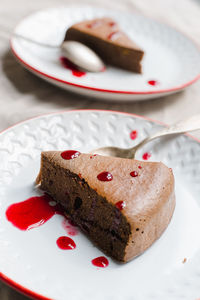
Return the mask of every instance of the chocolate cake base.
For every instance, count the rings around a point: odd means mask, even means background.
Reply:
[[[124,252],[129,239],[130,232],[130,226],[127,221],[125,216],[113,205],[107,202],[105,198],[98,195],[96,191],[90,188],[85,180],[81,178],[77,175],[71,172],[51,163],[44,155],[43,157],[42,166],[43,164],[42,172],[41,189],[47,192],[63,207],[64,211],[71,221],[81,228],[84,233],[100,248],[107,254],[119,261],[123,261],[125,253]]]

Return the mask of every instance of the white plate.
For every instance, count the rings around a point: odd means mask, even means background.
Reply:
[[[77,6],[73,5],[71,6],[49,9],[32,14],[23,20],[16,28],[16,32],[41,42],[53,44],[60,44],[63,40],[67,28],[73,24],[82,20],[105,16],[113,17],[120,25],[125,32],[144,49],[145,55],[143,62],[143,75],[137,74],[111,67],[107,67],[105,72],[99,73],[88,73],[84,76],[80,77],[73,76],[71,71],[63,67],[60,63],[59,59],[61,55],[60,50],[54,50],[41,47],[17,38],[12,38],[11,45],[13,52],[19,61],[29,70],[44,79],[63,88],[83,94],[111,100],[125,100],[129,101],[149,99],[166,95],[182,89],[189,85],[198,79],[200,75],[200,52],[192,42],[186,37],[180,33],[166,25],[158,23],[141,15],[109,10],[93,6]],[[155,80],[159,83],[155,86],[148,84],[148,80]]]
[[[91,264],[92,259],[103,254],[81,233],[74,237],[77,247],[74,251],[61,251],[56,244],[57,237],[67,234],[61,225],[63,217],[58,215],[54,216],[45,224],[37,228],[27,231],[21,231],[8,222],[5,215],[5,211],[10,204],[18,202],[40,193],[34,186],[34,181],[39,170],[40,151],[44,150],[59,149],[75,149],[85,152],[91,149],[105,145],[117,145],[123,147],[129,147],[140,141],[148,134],[160,129],[162,125],[135,115],[116,112],[92,110],[64,112],[42,116],[19,124],[7,130],[0,134],[0,151],[1,161],[0,186],[0,277],[19,290],[38,299],[46,299],[63,300],[67,299],[74,300],[90,299],[99,300],[121,299],[126,300],[162,300],[194,300],[200,296],[199,282],[200,278],[200,241],[199,237],[200,219],[200,184],[200,144],[189,136],[181,136],[166,140],[152,142],[138,153],[139,159],[144,151],[151,151],[152,155],[151,160],[162,161],[174,170],[176,182],[176,191],[177,203],[174,215],[169,226],[159,240],[143,254],[129,263],[122,265],[116,263],[109,258],[110,265],[104,269],[98,269]],[[134,141],[130,139],[130,133],[133,129],[138,131],[138,138]],[[181,263],[187,258],[186,264]]]

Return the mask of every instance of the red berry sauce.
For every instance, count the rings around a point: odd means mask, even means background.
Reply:
[[[107,258],[103,256],[99,256],[101,257],[98,257],[94,259],[91,261],[94,266],[104,268],[108,266],[109,264],[109,262]]]
[[[63,250],[72,250],[76,248],[76,245],[74,241],[70,238],[65,236],[62,236],[58,238],[56,242],[58,247]]]
[[[72,63],[65,57],[60,57],[60,61],[63,67],[72,71],[72,74],[77,77],[81,77],[87,74],[85,73],[87,72],[84,72],[80,70]]]
[[[111,27],[113,27],[117,25],[116,22],[112,21],[107,24]]]
[[[97,21],[93,21],[92,23],[86,25],[87,27],[93,29],[91,28],[96,28],[102,25],[102,20],[95,20]]]
[[[152,86],[157,86],[159,84],[158,81],[154,80],[150,80],[149,79],[148,84]]]
[[[111,181],[113,178],[112,174],[108,172],[104,171],[106,172],[103,172],[97,175],[98,180],[103,181]]]
[[[137,171],[134,171],[130,172],[130,175],[133,177],[137,177],[138,176],[138,172]]]
[[[94,154],[90,156],[90,159],[94,158],[94,157],[98,155],[96,154]]]
[[[114,205],[120,210],[121,210],[125,208],[126,206],[126,205],[125,201],[119,201]]]
[[[45,194],[45,195],[38,197],[32,197],[22,202],[16,203],[9,206],[6,211],[6,216],[8,220],[9,221],[16,227],[21,230],[29,230],[39,226],[43,224],[50,219],[53,215],[58,214],[60,214],[60,212],[57,205],[53,206],[48,203],[52,202],[52,198],[49,196]]]
[[[145,160],[148,160],[151,156],[152,155],[148,152],[147,152],[145,153],[144,153],[142,157],[144,161]]]
[[[130,137],[133,141],[134,140],[137,138],[138,134],[139,133],[135,130],[134,130],[130,133]]]
[[[64,219],[62,223],[62,226],[65,230],[68,235],[72,236],[76,236],[78,234],[78,230],[76,226],[74,225],[72,225],[72,223],[66,219]]]
[[[111,32],[108,36],[107,38],[112,41],[113,41],[119,38],[121,34],[119,31],[113,31],[115,32]]]
[[[137,167],[140,169],[142,169],[142,167],[140,166]]]
[[[76,158],[81,154],[79,151],[73,150],[66,150],[65,152],[64,150],[61,154],[61,157],[66,160],[68,160]]]

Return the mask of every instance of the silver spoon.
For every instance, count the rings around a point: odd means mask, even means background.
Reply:
[[[91,153],[100,154],[100,155],[117,157],[126,158],[130,158],[134,159],[135,155],[138,150],[139,149],[147,143],[159,137],[172,135],[184,133],[200,129],[200,114],[192,116],[188,119],[180,121],[170,126],[163,129],[152,135],[151,135],[143,140],[138,144],[135,146],[131,148],[126,149],[115,147],[105,147],[96,149],[91,151]]]
[[[62,53],[63,56],[67,58],[71,62],[80,69],[91,72],[100,72],[104,70],[105,66],[103,62],[99,56],[91,49],[85,45],[79,42],[75,41],[65,41],[60,45],[54,45],[43,43],[36,41],[17,33],[13,33],[13,36],[27,41],[38,45],[44,47],[56,49],[61,49]]]

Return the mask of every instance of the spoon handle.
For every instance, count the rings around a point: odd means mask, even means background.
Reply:
[[[0,30],[6,34],[22,39],[29,42],[43,47],[52,48],[56,49],[61,47],[61,45],[54,45],[41,42],[37,41],[25,36],[20,34],[16,32],[11,33],[9,30],[1,26]]]
[[[20,38],[31,43],[44,47],[56,49],[60,48],[60,45],[56,45],[48,44],[34,40],[32,40],[32,39],[17,33],[13,33],[13,36],[16,37]]]
[[[200,129],[200,114],[197,114],[185,120],[178,121],[178,122],[167,127],[161,130],[150,136],[145,139],[135,147],[135,153],[140,147],[144,146],[147,143],[155,139],[156,138],[169,135],[179,134]]]

